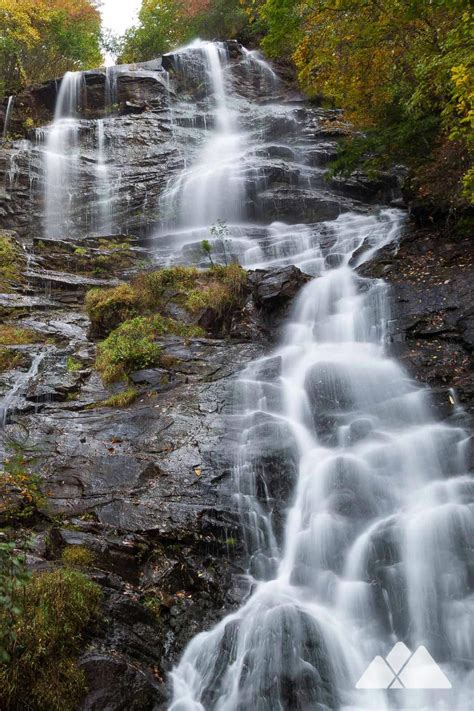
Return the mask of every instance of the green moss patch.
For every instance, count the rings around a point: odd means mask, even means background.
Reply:
[[[44,342],[44,335],[31,329],[24,328],[10,324],[0,325],[0,346],[21,345],[25,345]]]
[[[87,568],[93,566],[95,562],[95,557],[94,553],[84,546],[78,545],[65,546],[61,556],[62,561],[67,567],[76,568]]]

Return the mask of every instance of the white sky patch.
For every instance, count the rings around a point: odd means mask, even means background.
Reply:
[[[131,26],[136,22],[138,13],[141,6],[141,0],[103,0],[100,8],[102,16],[103,27],[110,30],[117,35],[121,35]],[[106,65],[114,64],[114,58],[108,55],[106,55]]]

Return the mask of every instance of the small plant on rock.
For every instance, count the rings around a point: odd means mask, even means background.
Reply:
[[[206,239],[201,242],[201,246],[202,250],[209,260],[211,267],[213,267],[214,263],[212,257],[212,246],[209,240]]]
[[[30,469],[31,460],[26,457],[21,446],[11,441],[8,445],[11,451],[8,457],[4,459],[3,469],[0,473],[0,521],[6,523],[19,520],[27,520],[36,515],[45,502],[45,498],[41,490],[41,478]]]

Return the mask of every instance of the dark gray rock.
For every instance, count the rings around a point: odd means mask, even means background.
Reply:
[[[462,405],[471,413],[474,391],[474,379],[472,373],[472,335],[474,320],[474,299],[472,289],[474,274],[474,263],[470,238],[452,234],[445,228],[418,228],[412,224],[398,245],[392,245],[378,252],[371,261],[359,269],[362,274],[368,276],[383,276],[391,286],[391,317],[388,336],[392,351],[402,362],[414,378],[433,387],[436,392],[435,402],[439,404],[442,417],[452,414],[451,388]]]
[[[158,681],[142,669],[137,668],[125,660],[103,654],[89,654],[81,660],[80,667],[84,672],[88,688],[88,694],[80,707],[86,711],[153,711],[156,707],[157,702],[164,701],[164,696],[160,689]]]
[[[295,266],[289,266],[271,270],[257,270],[249,273],[249,283],[252,290],[253,299],[258,307],[268,310],[272,310],[280,308],[285,305],[294,298],[299,291],[311,278]]]

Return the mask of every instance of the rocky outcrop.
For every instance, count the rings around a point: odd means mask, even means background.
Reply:
[[[100,201],[104,199],[98,192],[98,118],[103,119],[103,139],[106,145],[107,195],[112,217],[108,232],[119,232],[140,237],[155,235],[163,215],[162,195],[170,181],[183,167],[183,153],[190,162],[200,146],[203,128],[212,124],[213,104],[203,78],[204,64],[198,61],[182,73],[182,56],[172,54],[152,62],[83,73],[81,100],[79,109],[81,152],[77,167],[77,177],[70,203],[71,214],[67,229],[62,237],[66,240],[103,232],[100,219]],[[242,128],[262,137],[262,145],[240,169],[246,196],[246,211],[249,219],[265,223],[275,220],[287,220],[293,223],[332,220],[348,210],[367,212],[369,203],[399,196],[399,181],[395,173],[375,182],[361,175],[328,183],[321,170],[337,152],[338,141],[348,133],[349,127],[342,123],[340,112],[321,108],[306,101],[291,84],[269,85],[264,73],[256,72],[237,43],[228,43],[230,63],[229,80],[232,84],[242,122]],[[16,98],[8,132],[9,139],[0,148],[0,227],[39,237],[44,233],[44,125],[51,121],[60,80],[32,87]],[[270,110],[266,103],[271,96],[275,102]],[[257,110],[248,111],[249,100]]]

